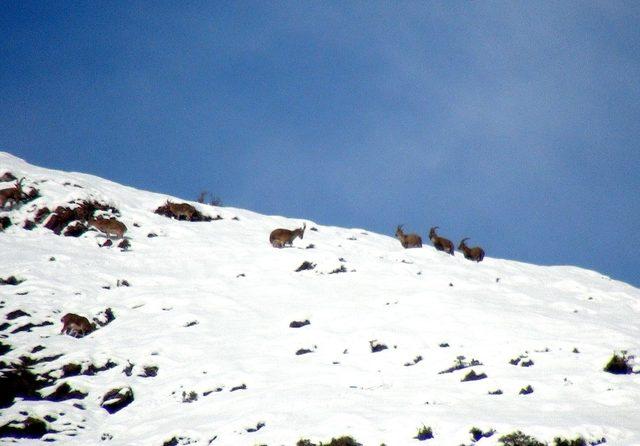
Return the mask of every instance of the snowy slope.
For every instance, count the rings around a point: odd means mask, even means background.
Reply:
[[[543,267],[489,257],[478,264],[425,247],[405,251],[394,238],[361,230],[322,226],[304,219],[260,215],[246,210],[194,204],[204,214],[224,218],[210,223],[177,221],[152,213],[170,197],[123,186],[97,177],[38,168],[5,153],[0,153],[0,176],[7,170],[40,190],[41,197],[8,213],[14,224],[0,235],[0,277],[15,276],[26,281],[17,286],[0,286],[0,322],[10,323],[0,334],[13,349],[0,358],[6,365],[25,355],[35,359],[63,355],[33,367],[40,374],[70,363],[104,365],[108,360],[118,365],[91,376],[81,375],[58,379],[87,394],[86,399],[57,402],[20,400],[0,412],[0,425],[29,416],[49,417],[52,432],[43,437],[63,444],[160,445],[174,437],[199,445],[293,445],[302,437],[317,442],[347,434],[366,445],[412,445],[418,428],[429,425],[435,433],[428,446],[470,444],[470,428],[498,431],[477,444],[498,445],[498,437],[519,429],[549,443],[555,436],[606,439],[609,445],[640,445],[640,374],[608,374],[602,370],[615,351],[626,350],[628,355],[640,355],[640,290],[593,272],[573,267]],[[39,208],[61,205],[78,198],[94,198],[118,208],[132,246],[129,251],[97,247],[105,238],[92,230],[78,238],[59,236],[41,226],[29,232],[19,226]],[[70,312],[92,318],[109,306],[117,319],[82,339],[59,335],[61,315]],[[113,415],[99,406],[106,391],[123,386],[131,386],[136,400]],[[273,249],[267,239],[272,228],[297,228],[307,222],[305,237],[294,241],[293,248]],[[461,356],[483,364],[443,374]],[[460,382],[470,370],[488,375],[484,380]],[[17,326],[47,321],[54,324],[12,333]],[[140,377],[145,366],[158,367],[157,377]],[[8,321],[4,317],[18,308],[30,314]],[[294,272],[305,260],[317,264],[314,270]],[[302,328],[289,328],[290,321],[311,321]],[[370,341],[389,347],[373,354]],[[529,395],[518,394],[528,384],[535,390]],[[41,440],[19,440],[20,444],[38,444]],[[343,265],[347,272],[327,274]],[[116,286],[119,280],[127,280],[131,286]],[[39,344],[46,349],[31,354]],[[518,366],[509,362],[522,356]],[[311,353],[295,355],[300,348]]]

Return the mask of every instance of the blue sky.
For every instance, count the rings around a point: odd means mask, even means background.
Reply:
[[[439,225],[441,234],[457,241],[465,235],[493,256],[543,264],[567,264],[583,266],[640,286],[640,153],[640,2],[506,2],[482,1],[402,2],[283,2],[56,2],[0,1],[0,148],[40,166],[95,174],[132,186],[193,199],[205,188],[221,198],[225,205],[391,234],[398,223],[425,236],[430,226]]]

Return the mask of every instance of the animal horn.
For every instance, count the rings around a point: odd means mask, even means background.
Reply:
[[[467,238],[463,238],[460,243],[464,243],[465,241],[469,239],[469,237],[465,237]]]

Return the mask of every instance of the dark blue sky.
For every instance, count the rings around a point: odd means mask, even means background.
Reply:
[[[426,236],[429,226],[440,225],[442,234],[458,241],[463,235],[484,246],[488,255],[542,264],[571,264],[593,269],[640,286],[640,152],[640,2],[506,2],[484,1],[400,2],[268,2],[63,2],[0,1],[0,148],[41,166],[95,174],[132,186],[193,199],[205,188],[221,198],[226,205],[392,234],[399,223]]]

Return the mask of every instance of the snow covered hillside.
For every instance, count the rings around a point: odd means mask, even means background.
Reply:
[[[590,271],[568,266],[544,267],[493,258],[489,249],[481,264],[436,251],[430,246],[405,250],[393,237],[356,229],[322,226],[306,219],[260,215],[246,210],[191,203],[211,221],[180,221],[153,213],[171,197],[130,188],[97,177],[38,168],[5,153],[0,153],[0,176],[7,172],[24,179],[23,189],[37,188],[38,198],[0,212],[13,223],[0,234],[0,278],[10,283],[0,286],[0,357],[4,397],[0,418],[3,441],[34,445],[48,439],[64,445],[294,445],[303,438],[314,444],[347,435],[367,446],[423,444],[416,438],[419,428],[431,427],[430,446],[472,444],[471,428],[493,435],[476,440],[480,446],[501,445],[499,438],[519,430],[551,445],[555,437],[618,445],[640,445],[640,346],[640,290]],[[35,221],[38,210],[77,205],[81,199],[108,205],[94,214],[116,215],[127,226],[130,248],[100,247],[107,238],[93,229],[77,237],[58,235],[45,227],[52,214]],[[99,322],[96,330],[85,337],[60,336],[60,318],[70,312]],[[298,228],[306,222],[305,236],[284,249],[274,249],[267,240],[273,228]],[[603,370],[615,352],[622,355],[631,369],[629,374],[610,374]],[[134,400],[112,413],[101,406],[111,392]],[[27,427],[37,439],[14,439]],[[11,187],[14,181],[0,183],[0,189]],[[31,231],[23,228],[26,220],[33,222]],[[295,272],[306,261],[309,268]]]

